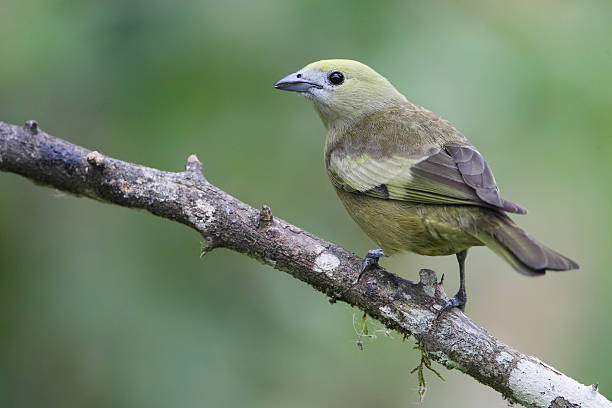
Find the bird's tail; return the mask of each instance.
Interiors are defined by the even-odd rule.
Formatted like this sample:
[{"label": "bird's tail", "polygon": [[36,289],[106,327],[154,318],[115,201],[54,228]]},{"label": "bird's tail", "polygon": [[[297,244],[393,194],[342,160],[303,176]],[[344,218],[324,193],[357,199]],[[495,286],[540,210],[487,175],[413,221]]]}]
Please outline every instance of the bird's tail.
[{"label": "bird's tail", "polygon": [[478,238],[487,246],[504,259],[519,273],[529,276],[535,276],[544,274],[546,270],[560,271],[578,269],[579,265],[570,259],[562,255],[538,242],[515,224],[509,217],[504,214],[496,212],[494,222],[487,223],[487,227],[478,234]]}]

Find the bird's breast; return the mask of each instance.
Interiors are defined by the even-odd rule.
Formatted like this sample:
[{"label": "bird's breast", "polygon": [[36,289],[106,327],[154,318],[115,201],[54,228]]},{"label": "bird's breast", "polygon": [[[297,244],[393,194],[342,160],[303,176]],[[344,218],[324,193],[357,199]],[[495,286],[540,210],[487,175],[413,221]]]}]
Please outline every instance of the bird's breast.
[{"label": "bird's breast", "polygon": [[483,245],[472,233],[474,229],[472,210],[480,211],[476,208],[464,206],[453,206],[418,204],[393,200],[387,200],[370,197],[362,194],[349,192],[336,188],[337,194],[350,215],[365,233],[371,238],[388,254],[404,251],[433,256],[454,254],[472,246]]}]

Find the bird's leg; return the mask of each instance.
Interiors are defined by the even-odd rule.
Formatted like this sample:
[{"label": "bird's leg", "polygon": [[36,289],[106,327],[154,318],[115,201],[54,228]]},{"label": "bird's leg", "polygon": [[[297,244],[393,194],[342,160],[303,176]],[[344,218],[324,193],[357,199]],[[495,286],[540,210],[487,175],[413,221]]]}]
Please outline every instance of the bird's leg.
[{"label": "bird's leg", "polygon": [[361,277],[364,273],[369,267],[374,265],[378,265],[379,258],[386,256],[382,249],[378,248],[378,249],[369,250],[364,258],[364,263],[357,279],[357,283]]},{"label": "bird's leg", "polygon": [[458,291],[455,296],[448,301],[441,311],[444,311],[452,307],[459,307],[463,311],[464,311],[467,300],[465,285],[465,262],[467,255],[467,250],[464,250],[456,254],[457,259],[459,264],[460,278],[460,287]]}]

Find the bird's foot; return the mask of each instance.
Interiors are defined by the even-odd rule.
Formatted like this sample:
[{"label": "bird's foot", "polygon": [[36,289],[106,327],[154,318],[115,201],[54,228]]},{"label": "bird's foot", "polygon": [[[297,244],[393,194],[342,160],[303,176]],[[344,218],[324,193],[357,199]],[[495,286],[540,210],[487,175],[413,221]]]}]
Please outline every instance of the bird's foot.
[{"label": "bird's foot", "polygon": [[453,298],[449,299],[445,305],[440,311],[441,313],[451,308],[456,307],[463,311],[465,310],[465,305],[467,301],[467,297],[465,289],[461,288]]},{"label": "bird's foot", "polygon": [[378,248],[378,249],[369,250],[364,258],[364,263],[361,270],[359,275],[355,283],[359,281],[361,277],[367,269],[371,266],[378,265],[379,258],[386,256],[382,249]]}]

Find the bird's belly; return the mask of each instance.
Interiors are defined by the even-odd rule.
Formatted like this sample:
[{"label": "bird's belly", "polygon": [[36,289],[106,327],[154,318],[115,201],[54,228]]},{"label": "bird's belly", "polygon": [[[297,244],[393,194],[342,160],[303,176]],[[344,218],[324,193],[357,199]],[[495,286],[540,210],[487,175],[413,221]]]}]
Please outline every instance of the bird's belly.
[{"label": "bird's belly", "polygon": [[474,235],[475,230],[474,213],[479,211],[477,207],[415,204],[393,200],[385,200],[348,192],[337,190],[338,195],[349,213],[356,222],[388,255],[400,251],[409,251],[424,255],[434,256],[455,254],[472,246],[483,245]]}]

